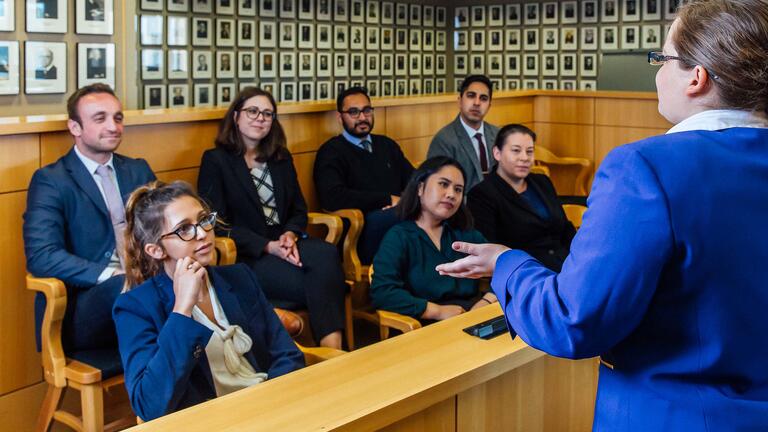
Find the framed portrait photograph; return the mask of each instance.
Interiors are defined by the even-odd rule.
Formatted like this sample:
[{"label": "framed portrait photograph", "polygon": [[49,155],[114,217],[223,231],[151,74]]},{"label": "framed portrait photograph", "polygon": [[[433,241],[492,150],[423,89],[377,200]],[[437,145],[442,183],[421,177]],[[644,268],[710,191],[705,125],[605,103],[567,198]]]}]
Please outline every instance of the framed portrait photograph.
[{"label": "framed portrait photograph", "polygon": [[372,97],[379,97],[380,95],[380,84],[379,80],[367,80],[365,84],[366,89],[367,88],[369,96]]},{"label": "framed portrait photograph", "polygon": [[299,61],[298,62],[299,65],[298,76],[302,78],[311,78],[315,77],[315,54],[311,52],[299,52],[298,57]]},{"label": "framed portrait photograph", "polygon": [[380,76],[390,76],[394,75],[394,55],[390,53],[391,54],[381,54],[380,69]]},{"label": "framed portrait photograph", "polygon": [[446,82],[446,78],[439,78],[435,79],[435,93],[438,94],[442,94],[447,92]]},{"label": "framed portrait photograph", "polygon": [[317,36],[316,37],[316,48],[321,49],[332,49],[332,28],[330,24],[317,24],[316,27]]},{"label": "framed portrait photograph", "polygon": [[646,21],[656,21],[661,19],[661,13],[660,0],[644,0],[643,9],[643,19]]},{"label": "framed portrait photograph", "polygon": [[241,20],[243,19],[237,21],[237,47],[256,47],[255,22],[250,20]]},{"label": "framed portrait photograph", "polygon": [[509,51],[519,51],[521,48],[521,43],[520,38],[521,36],[520,29],[505,29],[505,49]]},{"label": "framed portrait photograph", "polygon": [[471,32],[470,45],[470,49],[473,51],[485,51],[485,30],[472,30]]},{"label": "framed portrait photograph", "polygon": [[408,50],[408,35],[406,29],[398,28],[395,32],[395,40],[396,38],[395,48],[398,50]]},{"label": "framed portrait photograph", "polygon": [[8,95],[19,94],[20,90],[20,81],[19,74],[20,68],[19,45],[19,41],[0,41],[0,95]]},{"label": "framed portrait photograph", "polygon": [[582,91],[593,91],[597,90],[597,84],[596,80],[580,80],[579,85],[579,89]]},{"label": "framed portrait photograph", "polygon": [[281,95],[280,102],[297,102],[296,93],[296,82],[280,82],[280,91]]},{"label": "framed portrait photograph", "polygon": [[396,80],[395,81],[395,96],[407,96],[408,94],[408,81],[405,79],[398,79]]},{"label": "framed portrait photograph", "polygon": [[314,82],[308,81],[310,82],[299,82],[299,101],[310,101],[315,100],[315,89]]},{"label": "framed portrait photograph", "polygon": [[558,76],[559,72],[558,63],[558,54],[542,54],[542,76],[549,77]]},{"label": "framed portrait photograph", "polygon": [[235,11],[235,2],[238,0],[216,0],[216,14],[227,15],[234,15]]},{"label": "framed portrait photograph", "polygon": [[558,88],[558,81],[555,79],[543,79],[542,82],[542,89],[547,90],[557,90]]},{"label": "framed portrait photograph", "polygon": [[351,50],[360,50],[364,48],[365,40],[365,29],[363,26],[351,25],[350,28],[350,40],[349,45]]},{"label": "framed portrait photograph", "polygon": [[540,88],[539,87],[539,83],[538,79],[524,79],[522,82],[522,88],[526,90],[531,90]]},{"label": "framed portrait photograph", "polygon": [[505,17],[503,11],[504,13],[504,5],[493,5],[488,7],[488,25],[493,27],[496,26],[503,26]]},{"label": "framed portrait photograph", "polygon": [[292,52],[279,52],[279,58],[280,78],[293,78],[297,76],[296,69],[296,53]]},{"label": "framed portrait photograph", "polygon": [[169,15],[167,18],[167,46],[186,46],[188,43],[188,21],[186,16],[181,16]]},{"label": "framed portrait photograph", "polygon": [[566,54],[560,54],[560,76],[576,76],[577,72],[576,68],[577,58],[577,54],[568,53]]},{"label": "framed portrait photograph", "polygon": [[212,19],[208,18],[192,17],[192,46],[211,46],[212,43],[211,20]]},{"label": "framed portrait photograph", "polygon": [[581,54],[580,69],[580,75],[583,77],[593,77],[597,76],[597,54]]},{"label": "framed portrait photograph", "polygon": [[195,13],[204,13],[209,14],[213,12],[213,7],[212,5],[214,0],[191,0],[192,4],[192,11]]},{"label": "framed portrait photograph", "polygon": [[447,56],[444,54],[437,54],[435,57],[435,73],[438,75],[445,75],[447,72]]},{"label": "framed portrait photograph", "polygon": [[352,77],[360,77],[364,76],[365,72],[365,61],[364,54],[360,53],[351,53],[350,56],[350,68],[349,75]]},{"label": "framed portrait photograph", "polygon": [[277,36],[276,23],[269,21],[259,21],[259,47],[264,48],[276,48],[276,38]]},{"label": "framed portrait photograph", "polygon": [[607,26],[600,28],[600,48],[603,50],[613,50],[618,49],[618,26]]},{"label": "framed portrait photograph", "polygon": [[334,35],[333,48],[338,50],[339,49],[347,49],[348,45],[348,27],[345,25],[334,25]]},{"label": "framed portrait photograph", "polygon": [[394,2],[388,1],[381,2],[380,14],[380,18],[381,24],[389,25],[394,24],[395,10]]},{"label": "framed portrait photograph", "polygon": [[642,33],[641,37],[642,41],[642,49],[652,49],[661,47],[661,28],[660,24],[653,24],[649,25],[642,25]]},{"label": "framed portrait photograph", "polygon": [[435,46],[434,35],[434,30],[424,30],[422,34],[422,51],[434,51]]},{"label": "framed portrait photograph", "polygon": [[349,21],[356,23],[365,23],[365,6],[363,0],[350,0],[350,10]]},{"label": "framed portrait photograph", "polygon": [[542,38],[542,49],[546,51],[557,50],[559,49],[558,36],[558,28],[554,27],[542,28],[543,35]]},{"label": "framed portrait photograph", "polygon": [[141,0],[140,5],[141,10],[157,11],[163,11],[163,4],[164,0]]},{"label": "framed portrait photograph", "polygon": [[25,94],[42,94],[65,93],[67,81],[67,55],[66,42],[37,42],[25,41]]},{"label": "framed portrait photograph", "polygon": [[280,0],[279,5],[279,14],[280,18],[296,18],[296,9],[295,0]]},{"label": "framed portrait photograph", "polygon": [[349,61],[348,54],[346,53],[335,52],[333,55],[333,77],[347,77],[349,69],[348,63]]},{"label": "framed portrait photograph", "polygon": [[523,75],[528,76],[539,76],[538,62],[539,58],[538,54],[524,54],[523,57],[524,64],[523,65]]},{"label": "framed portrait photograph", "polygon": [[499,76],[503,75],[503,59],[502,54],[489,54],[487,59],[488,69],[488,75],[495,76]]},{"label": "framed portrait photograph", "polygon": [[421,26],[421,4],[410,4],[409,13],[409,24],[412,26]]},{"label": "framed portrait photograph", "polygon": [[581,50],[597,50],[598,46],[598,40],[597,27],[581,27]]},{"label": "framed portrait photograph", "polygon": [[422,89],[422,94],[429,95],[431,95],[435,93],[435,80],[432,78],[426,78],[423,80]]},{"label": "framed portrait photograph", "polygon": [[560,84],[559,89],[561,90],[572,91],[576,89],[576,80],[560,80]]},{"label": "framed portrait photograph", "polygon": [[469,27],[469,7],[456,7],[454,10],[454,28],[464,28]]},{"label": "framed portrait photograph", "polygon": [[235,47],[235,21],[232,19],[225,19],[217,18],[216,21],[216,46],[221,47]]},{"label": "framed portrait photograph", "polygon": [[413,54],[409,54],[408,69],[408,74],[411,76],[416,76],[421,75],[422,71],[421,64],[421,55],[416,53],[411,53]]},{"label": "framed portrait photograph", "polygon": [[665,0],[665,11],[664,15],[666,20],[674,20],[677,15],[677,10],[683,1],[680,0]]},{"label": "framed portrait photograph", "polygon": [[404,76],[408,74],[408,58],[407,54],[403,54],[397,53],[399,54],[395,54],[395,75],[400,76]]},{"label": "framed portrait photograph", "polygon": [[512,90],[510,91],[519,90],[520,88],[520,80],[518,79],[506,79],[504,85],[505,90]]},{"label": "framed portrait photograph", "polygon": [[578,47],[578,42],[577,33],[578,29],[575,27],[563,27],[560,32],[561,40],[561,50],[576,50]]},{"label": "framed portrait photograph", "polygon": [[543,9],[542,16],[542,24],[548,25],[549,24],[558,24],[558,7],[559,3],[555,2],[547,2],[542,5]]},{"label": "framed portrait photograph", "polygon": [[510,76],[515,76],[520,75],[520,54],[505,54],[505,75]]},{"label": "framed portrait photograph", "polygon": [[578,23],[577,5],[576,1],[570,0],[572,1],[565,1],[560,4],[561,14],[561,24],[573,24]]},{"label": "framed portrait photograph", "polygon": [[167,0],[167,10],[170,12],[189,12],[189,5],[188,0]]},{"label": "framed portrait photograph", "polygon": [[488,51],[502,51],[504,48],[503,30],[499,29],[488,30]]},{"label": "framed portrait photograph", "polygon": [[598,9],[597,0],[583,0],[581,4],[581,23],[596,23],[598,20]]},{"label": "framed portrait photograph", "polygon": [[143,49],[141,52],[141,76],[142,80],[152,80],[161,79],[165,76],[164,57],[163,49]]},{"label": "framed portrait photograph", "polygon": [[317,84],[317,100],[332,100],[332,83],[329,81],[318,81]]},{"label": "framed portrait photograph", "polygon": [[390,80],[382,80],[381,83],[381,89],[380,93],[382,97],[390,97],[394,95],[394,89],[395,85],[393,80],[389,79]]},{"label": "framed portrait photograph", "polygon": [[484,27],[486,24],[486,15],[485,17],[486,10],[485,6],[479,5],[481,6],[472,6],[470,10],[471,10],[471,27]]},{"label": "framed portrait photograph", "polygon": [[162,45],[163,41],[163,15],[142,15],[140,18],[140,41],[142,45]]},{"label": "framed portrait photograph", "polygon": [[[15,31],[15,1],[11,0],[5,0],[0,3],[0,31]],[[19,93],[17,88],[17,92],[11,94],[15,94]]]},{"label": "framed portrait photograph", "polygon": [[308,20],[314,20],[314,0],[299,0],[298,17],[299,19]]},{"label": "framed portrait photograph", "polygon": [[316,15],[316,19],[320,21],[330,21],[332,14],[332,8],[331,6],[332,0],[318,0],[317,3]]},{"label": "framed portrait photograph", "polygon": [[381,38],[380,45],[382,50],[392,50],[394,47],[394,30],[391,28],[385,28],[387,27],[381,29]]},{"label": "framed portrait photograph", "polygon": [[421,29],[411,29],[409,33],[409,51],[421,51]]},{"label": "framed portrait photograph", "polygon": [[366,27],[366,49],[371,50],[379,50],[379,27]]},{"label": "framed portrait photograph", "polygon": [[640,37],[639,32],[639,26],[635,25],[631,25],[629,26],[623,26],[622,30],[621,49],[638,49],[640,46],[639,41]]},{"label": "framed portrait photograph", "polygon": [[619,8],[618,3],[619,0],[601,0],[602,12],[602,17],[601,22],[605,23],[610,22],[618,22],[618,12]]},{"label": "framed portrait photograph", "polygon": [[635,22],[640,20],[640,3],[638,3],[643,0],[622,0],[622,22]]},{"label": "framed portrait photograph", "polygon": [[485,56],[482,54],[472,54],[470,57],[470,74],[485,74]]},{"label": "framed portrait photograph", "polygon": [[435,17],[434,15],[435,11],[435,7],[431,5],[424,5],[422,13],[422,20],[423,26],[428,27],[434,27],[435,23]]},{"label": "framed portrait photograph", "polygon": [[414,95],[418,95],[422,94],[421,83],[422,83],[421,79],[415,78],[411,78],[409,81],[409,87],[408,94],[413,96]]},{"label": "framed portrait photograph", "polygon": [[524,12],[523,23],[526,25],[538,25],[540,22],[540,3],[524,3]]},{"label": "framed portrait photograph", "polygon": [[259,0],[259,17],[268,17],[272,18],[276,17],[277,0]]},{"label": "framed portrait photograph", "polygon": [[366,76],[371,77],[380,76],[379,59],[379,54],[366,54],[366,70],[365,72]]},{"label": "framed portrait photograph", "polygon": [[447,21],[447,11],[446,7],[442,6],[435,6],[435,26],[441,28],[446,27]]},{"label": "framed portrait photograph", "polygon": [[507,26],[520,25],[522,21],[521,18],[521,4],[506,4],[505,7],[505,21]]},{"label": "framed portrait photograph", "polygon": [[261,51],[259,54],[259,79],[268,78],[276,78],[276,63],[277,65],[276,54],[273,52],[268,52]]},{"label": "framed portrait photograph", "polygon": [[216,55],[216,79],[230,79],[235,77],[236,64],[235,63],[236,58],[234,51],[224,50],[215,51]]},{"label": "framed portrait photograph", "polygon": [[168,49],[167,72],[167,77],[170,79],[187,79],[189,76],[189,64],[188,51],[185,49]]},{"label": "framed portrait photograph", "polygon": [[298,47],[304,49],[314,49],[314,32],[315,34],[314,24],[310,23],[306,23],[300,22],[298,28]]},{"label": "framed portrait photograph", "polygon": [[379,9],[380,3],[376,0],[365,0],[366,9],[365,13],[366,17],[365,21],[369,24],[378,24],[380,20],[379,13]]},{"label": "framed portrait photograph", "polygon": [[[114,13],[113,0],[76,0],[75,7],[75,28],[77,34],[113,35]],[[13,3],[9,1],[0,2],[1,3]],[[0,5],[0,9],[4,8]]]},{"label": "framed portrait photograph", "polygon": [[334,6],[334,20],[338,22],[345,22],[349,20],[349,7],[348,0],[334,0],[335,5]]},{"label": "framed portrait photograph", "polygon": [[148,85],[144,86],[144,109],[161,109],[166,108],[166,86],[161,84],[155,85]]},{"label": "framed portrait photograph", "polygon": [[168,86],[169,102],[169,107],[172,108],[186,107],[189,106],[189,86],[186,84],[171,84]]},{"label": "framed portrait photograph", "polygon": [[316,55],[317,60],[316,69],[316,77],[331,77],[332,65],[332,58],[331,53],[323,52],[318,52]]},{"label": "framed portrait photograph", "polygon": [[199,107],[208,107],[213,105],[213,84],[194,84],[193,88],[194,92],[194,106]]},{"label": "framed portrait photograph", "polygon": [[68,5],[66,0],[26,0],[26,31],[29,33],[66,33],[67,29]]},{"label": "framed portrait photograph", "polygon": [[217,95],[216,104],[218,106],[228,106],[236,96],[235,85],[234,83],[218,83],[216,91]]},{"label": "framed portrait photograph", "polygon": [[264,91],[269,93],[274,97],[276,101],[279,101],[279,88],[276,82],[265,82],[261,81],[260,86]]},{"label": "framed portrait photograph", "polygon": [[445,51],[447,46],[447,35],[445,31],[441,30],[436,30],[435,33],[436,40],[435,45],[435,49],[438,51]]},{"label": "framed portrait photograph", "polygon": [[[539,28],[525,28],[524,31],[523,48],[526,50],[539,50],[539,41],[538,43],[539,35]],[[555,44],[558,38],[555,35]]]},{"label": "framed portrait photograph", "polygon": [[192,75],[193,79],[208,79],[212,78],[212,66],[213,64],[211,51],[196,50],[192,52]]},{"label": "framed portrait photograph", "polygon": [[238,0],[238,15],[242,17],[249,16],[256,16],[256,4],[257,0]]}]

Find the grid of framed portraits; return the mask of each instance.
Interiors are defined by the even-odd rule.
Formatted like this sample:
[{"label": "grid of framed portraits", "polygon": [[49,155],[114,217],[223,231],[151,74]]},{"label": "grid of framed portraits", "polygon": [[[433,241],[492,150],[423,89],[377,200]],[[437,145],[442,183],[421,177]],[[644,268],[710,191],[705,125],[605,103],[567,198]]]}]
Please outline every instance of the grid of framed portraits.
[{"label": "grid of framed portraits", "polygon": [[524,89],[596,90],[598,63],[603,52],[617,50],[657,50],[661,48],[670,21],[674,19],[680,0],[574,0],[552,1],[526,2],[512,4],[459,6],[454,9],[453,28],[454,74],[458,84],[461,76],[479,73],[488,75],[497,89]]},{"label": "grid of framed portraits", "polygon": [[258,84],[271,91],[279,101],[330,100],[346,87],[353,85],[367,85],[371,96],[386,96],[440,93],[448,90],[446,86],[448,37],[447,7],[374,0],[138,0],[140,57],[139,75],[144,91],[144,108],[154,108],[229,104],[239,88]]}]

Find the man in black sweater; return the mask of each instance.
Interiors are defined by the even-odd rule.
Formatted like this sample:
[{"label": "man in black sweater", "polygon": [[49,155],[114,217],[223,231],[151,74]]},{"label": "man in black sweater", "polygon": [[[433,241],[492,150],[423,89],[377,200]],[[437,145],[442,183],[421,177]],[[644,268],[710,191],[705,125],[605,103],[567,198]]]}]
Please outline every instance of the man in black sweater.
[{"label": "man in black sweater", "polygon": [[397,204],[401,192],[405,187],[413,171],[413,166],[405,157],[398,144],[386,136],[371,134],[374,124],[374,109],[365,88],[351,87],[340,94],[337,99],[338,119],[344,129],[341,135],[332,138],[322,145],[317,154],[314,167],[314,179],[320,203],[323,209],[331,211],[347,208],[360,209],[365,215],[365,223],[358,245],[358,254],[362,264],[370,264],[384,235],[398,220],[392,207]]}]

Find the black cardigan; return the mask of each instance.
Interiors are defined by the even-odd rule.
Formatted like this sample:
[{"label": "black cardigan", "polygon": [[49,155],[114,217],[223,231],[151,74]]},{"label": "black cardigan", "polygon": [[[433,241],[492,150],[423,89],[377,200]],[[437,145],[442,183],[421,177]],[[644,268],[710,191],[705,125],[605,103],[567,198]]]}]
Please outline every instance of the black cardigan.
[{"label": "black cardigan", "polygon": [[488,177],[469,192],[467,204],[474,218],[476,227],[489,241],[527,252],[551,270],[559,272],[565,259],[568,255],[571,241],[575,234],[575,229],[566,216],[558,199],[553,185],[547,176],[539,174],[529,174],[527,178],[528,187],[538,194],[548,209],[550,216],[548,220],[542,219],[520,195],[494,171]]}]

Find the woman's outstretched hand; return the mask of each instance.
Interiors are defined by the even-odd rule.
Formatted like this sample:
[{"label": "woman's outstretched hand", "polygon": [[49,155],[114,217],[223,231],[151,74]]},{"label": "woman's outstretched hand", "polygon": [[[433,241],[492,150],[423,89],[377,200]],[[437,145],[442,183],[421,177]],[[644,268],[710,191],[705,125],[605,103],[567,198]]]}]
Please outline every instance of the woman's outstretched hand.
[{"label": "woman's outstretched hand", "polygon": [[468,254],[468,256],[450,263],[441,264],[436,267],[439,274],[453,277],[474,279],[491,276],[495,269],[495,265],[499,256],[510,249],[506,246],[495,244],[475,244],[463,242],[454,242],[451,247],[456,251]]}]

